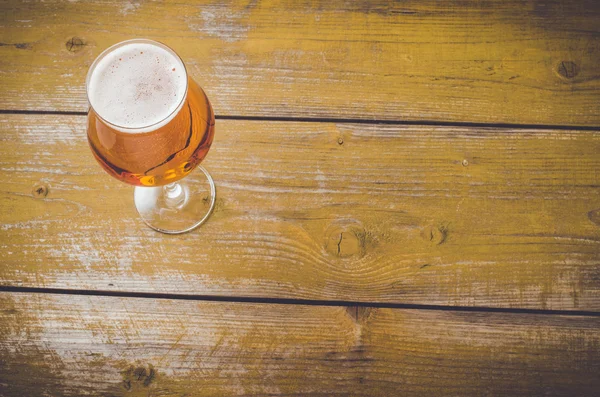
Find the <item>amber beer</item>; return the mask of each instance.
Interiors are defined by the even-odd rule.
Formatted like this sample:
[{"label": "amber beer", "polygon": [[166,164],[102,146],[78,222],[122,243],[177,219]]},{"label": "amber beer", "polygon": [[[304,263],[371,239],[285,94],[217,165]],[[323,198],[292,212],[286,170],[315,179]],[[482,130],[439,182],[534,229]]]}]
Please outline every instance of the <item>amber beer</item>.
[{"label": "amber beer", "polygon": [[90,102],[87,131],[89,144],[96,159],[109,174],[122,181],[139,186],[160,186],[179,180],[191,172],[205,157],[213,141],[215,120],[211,105],[203,90],[188,76],[182,61],[171,49],[158,43],[133,43],[124,45],[97,59],[90,69],[87,80],[88,98]]}]

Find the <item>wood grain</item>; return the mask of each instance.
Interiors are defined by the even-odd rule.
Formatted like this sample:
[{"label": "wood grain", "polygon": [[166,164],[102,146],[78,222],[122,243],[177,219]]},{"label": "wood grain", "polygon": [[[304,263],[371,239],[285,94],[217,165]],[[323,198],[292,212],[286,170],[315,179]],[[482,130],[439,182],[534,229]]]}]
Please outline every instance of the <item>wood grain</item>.
[{"label": "wood grain", "polygon": [[353,308],[285,305],[261,305],[121,298],[0,293],[0,395],[7,397],[28,395],[93,396],[216,396],[233,395],[324,396],[339,395],[350,396],[437,395],[592,396],[600,387],[600,318],[532,315],[466,313],[363,308],[358,312]]},{"label": "wood grain", "polygon": [[595,131],[512,130],[488,128],[427,127],[353,124],[234,121],[217,120],[215,143],[204,163],[217,183],[217,208],[209,222],[193,233],[168,237],[146,228],[133,207],[132,188],[106,175],[93,159],[85,139],[85,116],[5,115],[0,118],[0,280],[2,285],[242,296],[572,310],[600,310],[600,142],[600,134]]},{"label": "wood grain", "polygon": [[145,37],[165,41],[181,54],[191,73],[207,91],[218,115],[310,117],[338,118],[578,125],[600,126],[600,64],[599,3],[594,0],[505,1],[495,0],[485,2],[417,0],[391,2],[386,0],[368,1],[195,1],[187,0],[159,2],[121,1],[85,2],[48,0],[44,2],[6,1],[0,7],[0,109],[86,111],[84,76],[93,59],[106,47],[128,38]]}]

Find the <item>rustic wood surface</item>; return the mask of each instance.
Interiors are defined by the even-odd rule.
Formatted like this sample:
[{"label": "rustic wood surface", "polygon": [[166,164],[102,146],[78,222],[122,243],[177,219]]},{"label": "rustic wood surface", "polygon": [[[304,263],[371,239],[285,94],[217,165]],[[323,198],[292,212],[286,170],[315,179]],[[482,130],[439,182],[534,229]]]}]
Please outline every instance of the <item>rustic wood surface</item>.
[{"label": "rustic wood surface", "polygon": [[[331,396],[457,395],[593,396],[600,388],[600,3],[592,0],[504,1],[274,1],[31,1],[0,1],[0,396]],[[217,210],[202,228],[182,236],[164,236],[145,227],[134,210],[132,188],[108,177],[94,161],[85,140],[85,74],[93,58],[110,45],[135,36],[156,39],[173,46],[211,98],[218,116],[215,143],[204,163],[217,182]]]},{"label": "rustic wood surface", "polygon": [[3,396],[43,395],[58,396],[183,396],[268,395],[291,396],[419,396],[428,395],[593,396],[600,388],[600,317],[590,317],[476,313],[387,309],[363,309],[336,307],[200,302],[122,298],[0,293],[0,390]]},{"label": "rustic wood surface", "polygon": [[160,2],[120,1],[89,2],[48,0],[41,2],[3,1],[0,22],[0,109],[85,111],[87,106],[83,81],[90,63],[105,47],[126,39],[140,36],[161,40],[173,46],[208,93],[218,115],[310,117],[477,122],[526,123],[600,126],[600,36],[599,31],[600,9],[596,0],[578,1],[457,1],[414,0],[406,1],[240,1],[236,2],[183,0]]},{"label": "rustic wood surface", "polygon": [[134,209],[132,188],[110,177],[96,164],[86,144],[84,116],[6,115],[0,121],[0,248],[3,257],[0,278],[5,285],[83,289],[182,293],[454,305],[593,310],[600,310],[600,173],[600,135],[596,131],[502,130],[495,128],[471,128],[218,120],[214,145],[204,164],[212,172],[218,188],[217,209],[208,223],[196,232],[179,236],[162,236],[144,226]]}]

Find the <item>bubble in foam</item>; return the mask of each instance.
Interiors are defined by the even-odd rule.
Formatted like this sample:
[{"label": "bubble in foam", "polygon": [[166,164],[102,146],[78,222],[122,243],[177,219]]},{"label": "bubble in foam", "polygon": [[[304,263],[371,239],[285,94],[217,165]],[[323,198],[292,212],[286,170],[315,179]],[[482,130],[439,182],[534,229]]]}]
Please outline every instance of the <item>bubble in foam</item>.
[{"label": "bubble in foam", "polygon": [[[171,72],[177,69],[184,70],[183,62],[173,52],[157,44],[133,42],[123,44],[107,53],[97,60],[88,77],[88,97],[95,112],[104,119],[125,132],[132,132],[127,129],[137,129],[133,132],[145,132],[153,130],[170,121],[184,101],[187,87],[187,76]],[[119,64],[124,67],[118,69]]]}]

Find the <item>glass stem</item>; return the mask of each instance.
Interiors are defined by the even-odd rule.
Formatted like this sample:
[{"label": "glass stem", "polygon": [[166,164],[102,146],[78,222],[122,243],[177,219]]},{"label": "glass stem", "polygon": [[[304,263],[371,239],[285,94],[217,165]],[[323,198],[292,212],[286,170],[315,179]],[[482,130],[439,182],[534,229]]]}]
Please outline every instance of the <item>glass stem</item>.
[{"label": "glass stem", "polygon": [[187,200],[187,196],[186,192],[184,188],[181,184],[177,182],[173,182],[164,186],[163,191],[166,203],[168,207],[173,208],[180,208],[185,204]]}]

